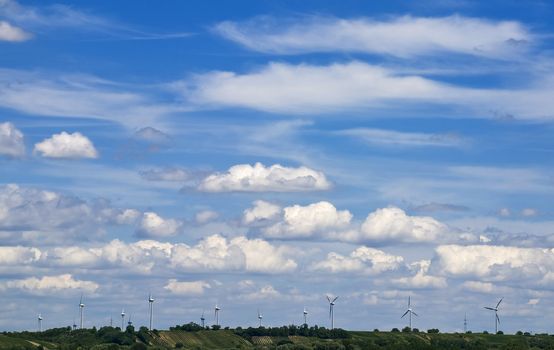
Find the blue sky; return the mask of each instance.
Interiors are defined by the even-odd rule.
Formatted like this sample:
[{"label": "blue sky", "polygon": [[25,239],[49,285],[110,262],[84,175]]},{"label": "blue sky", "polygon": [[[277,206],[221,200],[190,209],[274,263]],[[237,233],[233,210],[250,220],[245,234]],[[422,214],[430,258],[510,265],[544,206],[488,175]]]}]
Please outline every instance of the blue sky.
[{"label": "blue sky", "polygon": [[36,1],[0,0],[0,288],[5,301],[0,308],[0,330],[33,329],[39,312],[46,327],[69,326],[78,315],[78,298],[85,295],[85,326],[103,326],[125,309],[137,326],[147,324],[148,292],[155,296],[155,328],[198,321],[203,311],[211,317],[215,303],[220,304],[222,325],[256,325],[258,308],[268,326],[302,322],[305,306],[310,324],[329,325],[326,294],[339,296],[335,310],[335,326],[352,329],[404,327],[402,316],[409,295],[420,317],[414,320],[414,327],[461,331],[465,313],[472,331],[493,330],[493,316],[485,309],[504,297],[500,313],[503,331],[551,332],[554,271],[552,227],[554,83],[552,4],[540,1],[514,2],[430,1],[411,2],[251,1],[236,2]]}]

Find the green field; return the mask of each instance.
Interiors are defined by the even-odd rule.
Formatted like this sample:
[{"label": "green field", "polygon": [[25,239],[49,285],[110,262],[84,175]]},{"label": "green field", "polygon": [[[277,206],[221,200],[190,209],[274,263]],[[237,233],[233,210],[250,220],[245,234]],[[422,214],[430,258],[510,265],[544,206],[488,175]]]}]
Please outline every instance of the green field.
[{"label": "green field", "polygon": [[208,330],[192,331],[176,330],[151,332],[144,330],[113,338],[114,334],[125,334],[115,330],[84,330],[72,332],[62,329],[42,334],[30,332],[0,334],[0,349],[92,349],[96,350],[135,349],[173,349],[177,348],[198,350],[205,349],[268,349],[291,350],[332,350],[393,349],[409,350],[458,349],[470,350],[493,349],[554,349],[554,336],[544,335],[497,335],[476,333],[472,334],[458,334],[394,332],[372,332],[350,331],[345,338],[337,339],[326,339],[302,336],[270,336],[266,335],[246,336],[233,330]]}]

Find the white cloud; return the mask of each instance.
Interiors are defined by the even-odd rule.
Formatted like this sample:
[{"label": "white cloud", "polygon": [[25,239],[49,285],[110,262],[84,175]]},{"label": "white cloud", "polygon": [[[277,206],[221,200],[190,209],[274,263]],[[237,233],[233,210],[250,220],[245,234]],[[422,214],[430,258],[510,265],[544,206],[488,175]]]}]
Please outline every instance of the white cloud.
[{"label": "white cloud", "polygon": [[36,262],[41,258],[42,254],[40,250],[36,248],[29,247],[15,246],[5,246],[0,248],[0,265],[19,265],[28,264]]},{"label": "white cloud", "polygon": [[219,216],[220,215],[216,212],[211,210],[202,210],[204,211],[197,212],[195,215],[195,221],[200,224],[204,224],[208,222],[212,221],[218,218]]},{"label": "white cloud", "polygon": [[511,215],[511,211],[507,208],[502,208],[498,211],[498,215],[502,216],[503,217],[509,217]]},{"label": "white cloud", "polygon": [[496,290],[496,286],[493,284],[489,282],[475,281],[466,281],[462,284],[462,288],[463,288],[470,291],[484,293],[491,293]]},{"label": "white cloud", "polygon": [[296,205],[283,208],[283,220],[263,229],[263,234],[268,237],[279,238],[308,237],[318,233],[322,233],[334,230],[344,229],[349,225],[353,215],[347,210],[337,210],[331,203],[323,201],[305,206]]},{"label": "white cloud", "polygon": [[541,278],[546,281],[550,275],[554,275],[554,250],[537,248],[523,248],[508,246],[474,245],[469,246],[451,245],[443,245],[436,248],[436,258],[433,263],[437,271],[450,276],[469,276],[490,281],[496,281],[530,279],[537,280]]},{"label": "white cloud", "polygon": [[262,163],[257,163],[253,166],[247,164],[243,164],[232,166],[226,173],[216,173],[208,176],[202,180],[198,187],[198,190],[208,192],[260,192],[264,191],[285,192],[324,190],[328,189],[332,186],[323,173],[303,166],[298,168],[286,167],[276,164],[266,168]]},{"label": "white cloud", "polygon": [[525,217],[532,217],[537,216],[538,212],[536,209],[532,208],[526,208],[521,211],[521,215]]},{"label": "white cloud", "polygon": [[139,172],[144,179],[151,181],[162,181],[179,182],[183,182],[187,181],[191,179],[193,175],[185,169],[177,168],[165,168],[161,169],[151,169]]},{"label": "white cloud", "polygon": [[422,100],[438,100],[440,95],[441,101],[449,100],[453,92],[443,85],[417,76],[400,76],[387,69],[358,62],[351,62],[346,64],[333,64],[328,66],[294,65],[279,63],[272,63],[257,71],[241,75],[229,72],[214,72],[196,77],[194,89],[188,91],[190,100],[195,103],[220,106],[243,107],[278,113],[312,114],[374,106],[382,100],[395,100],[404,99],[413,101]]},{"label": "white cloud", "polygon": [[31,34],[18,27],[13,25],[8,22],[0,20],[0,41],[16,42],[20,42],[29,40],[32,36]]},{"label": "white cloud", "polygon": [[402,132],[390,130],[366,128],[358,128],[339,131],[337,134],[355,137],[367,143],[371,144],[387,146],[410,147],[424,147],[428,146],[441,147],[460,147],[465,145],[466,141],[460,137],[454,134],[432,134],[424,133]]},{"label": "white cloud", "polygon": [[495,118],[508,116],[517,119],[546,120],[554,118],[550,111],[554,109],[554,102],[550,97],[554,91],[554,80],[550,74],[542,74],[523,88],[474,88],[450,84],[423,76],[358,61],[344,63],[334,63],[326,66],[303,64],[270,63],[262,68],[242,74],[218,71],[198,75],[183,88],[183,83],[175,83],[173,88],[184,94],[189,102],[203,107],[219,108],[230,107],[248,108],[273,113],[321,115],[348,111],[352,113],[374,111],[393,113],[408,109],[414,113],[423,106],[432,106],[451,116],[453,112],[459,116],[470,114],[477,117]]},{"label": "white cloud", "polygon": [[98,153],[90,140],[79,132],[77,132],[70,134],[66,132],[62,132],[59,134],[55,134],[50,138],[46,139],[39,143],[35,144],[34,152],[40,153],[43,157],[58,158],[98,158]]},{"label": "white cloud", "polygon": [[401,16],[379,21],[366,18],[350,19],[340,19],[315,17],[290,23],[277,21],[267,17],[262,17],[246,23],[223,22],[214,27],[217,33],[252,50],[280,54],[297,54],[311,52],[329,52],[342,51],[389,55],[405,58],[447,52],[504,59],[511,58],[521,48],[516,44],[532,40],[532,36],[522,24],[512,21],[494,21],[455,15],[446,17],[423,17]]},{"label": "white cloud", "polygon": [[22,157],[25,153],[25,147],[23,135],[21,131],[16,128],[13,124],[9,122],[0,123],[0,155],[5,155],[13,157]]},{"label": "white cloud", "polygon": [[259,272],[272,273],[287,272],[295,270],[297,266],[295,261],[286,257],[287,253],[286,247],[276,247],[263,240],[257,239],[250,240],[245,237],[237,237],[229,240],[219,235],[213,235],[201,240],[196,246],[190,246],[183,244],[175,245],[172,251],[171,262],[172,266],[178,269],[189,271],[224,270],[244,270],[252,272]]},{"label": "white cloud", "polygon": [[176,235],[180,230],[183,224],[181,221],[173,219],[165,219],[160,216],[154,212],[144,212],[141,221],[137,229],[137,234],[142,236],[159,237],[166,237]]},{"label": "white cloud", "polygon": [[282,211],[281,207],[275,204],[261,200],[258,200],[253,203],[253,207],[244,210],[243,215],[242,222],[247,225],[258,223],[262,223],[270,221],[276,219]]},{"label": "white cloud", "polygon": [[32,277],[25,279],[7,281],[0,284],[0,287],[12,289],[18,289],[34,293],[38,293],[68,290],[78,290],[93,293],[100,287],[97,283],[91,281],[79,280],[74,279],[72,275],[68,274],[61,274],[63,275],[49,276],[45,276],[41,278]]},{"label": "white cloud", "polygon": [[334,273],[348,272],[352,272],[372,274],[378,274],[387,271],[397,270],[403,265],[404,261],[403,257],[388,254],[380,250],[364,246],[355,249],[348,257],[334,252],[329,253],[326,259],[322,261],[314,263],[311,268],[314,270],[326,271]]},{"label": "white cloud", "polygon": [[249,300],[259,300],[274,299],[278,298],[282,296],[282,294],[278,291],[271,285],[265,285],[252,292],[241,295],[242,299]]},{"label": "white cloud", "polygon": [[410,264],[410,268],[417,271],[415,275],[408,277],[403,277],[391,280],[392,282],[400,287],[407,288],[443,288],[447,287],[447,282],[445,278],[440,276],[433,276],[428,274],[431,263],[431,260],[423,260]]},{"label": "white cloud", "polygon": [[174,294],[187,296],[192,295],[203,295],[206,288],[211,288],[210,284],[204,281],[193,281],[181,282],[174,279],[170,279],[164,288]]},{"label": "white cloud", "polygon": [[138,218],[139,218],[141,214],[138,210],[132,209],[126,209],[117,214],[115,218],[115,222],[122,225],[125,224],[131,224],[135,223]]},{"label": "white cloud", "polygon": [[402,209],[393,207],[377,209],[377,210],[369,214],[363,223],[358,237],[353,237],[359,240],[383,241],[420,242],[432,242],[442,238],[443,234],[448,233],[448,228],[444,225],[431,217],[421,216],[408,216]]}]

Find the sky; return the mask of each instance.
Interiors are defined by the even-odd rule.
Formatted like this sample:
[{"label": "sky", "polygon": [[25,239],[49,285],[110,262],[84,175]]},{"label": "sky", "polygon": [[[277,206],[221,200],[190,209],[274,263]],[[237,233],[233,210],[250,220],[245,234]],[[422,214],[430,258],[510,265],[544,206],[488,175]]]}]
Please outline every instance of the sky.
[{"label": "sky", "polygon": [[85,304],[85,327],[119,324],[122,309],[137,327],[148,323],[148,294],[154,297],[154,327],[159,329],[199,320],[204,312],[208,324],[214,323],[214,306],[219,305],[222,326],[256,326],[258,309],[265,325],[302,324],[305,307],[310,325],[330,326],[326,295],[339,296],[335,306],[335,327],[359,330],[402,328],[408,324],[402,317],[411,296],[415,328],[462,331],[465,315],[470,331],[494,331],[494,314],[483,307],[496,305],[500,298],[501,331],[554,332],[554,211],[551,205],[554,194],[554,23],[554,4],[547,1],[329,1],[54,1],[0,0],[0,293],[0,330],[35,330],[39,313],[45,328],[69,326],[77,321],[80,296]]}]

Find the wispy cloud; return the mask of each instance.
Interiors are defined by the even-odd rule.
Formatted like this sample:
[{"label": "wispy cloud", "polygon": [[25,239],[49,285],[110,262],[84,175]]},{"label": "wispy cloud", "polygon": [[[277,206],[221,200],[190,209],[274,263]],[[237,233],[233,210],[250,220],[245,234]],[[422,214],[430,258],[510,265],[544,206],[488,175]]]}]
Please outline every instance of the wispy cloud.
[{"label": "wispy cloud", "polygon": [[228,21],[217,24],[214,29],[216,33],[255,51],[282,54],[299,54],[313,52],[360,52],[372,54],[381,54],[406,58],[445,52],[504,59],[512,57],[527,46],[528,42],[533,40],[533,36],[522,24],[515,21],[498,21],[454,15],[445,17],[425,17],[397,16],[382,20],[367,18],[344,19],[316,17],[283,21],[268,17],[259,17],[249,21],[240,23]]},{"label": "wispy cloud", "polygon": [[416,115],[426,106],[432,106],[435,113],[440,112],[448,115],[499,118],[545,120],[553,119],[554,115],[549,111],[554,109],[554,102],[551,97],[554,92],[554,80],[551,73],[544,75],[537,80],[529,82],[525,88],[474,88],[453,84],[449,84],[420,75],[407,75],[393,69],[358,61],[325,65],[270,63],[262,67],[243,74],[226,71],[214,71],[196,76],[187,83],[174,83],[173,88],[183,94],[191,104],[204,107],[219,108],[233,107],[254,109],[272,113],[301,114],[313,115],[363,111],[367,116],[371,112],[394,112],[410,110],[411,115]]},{"label": "wispy cloud", "polygon": [[184,110],[180,106],[164,102],[159,99],[159,91],[129,86],[87,75],[66,75],[56,76],[46,73],[0,69],[0,106],[18,111],[27,114],[39,116],[50,116],[74,118],[87,118],[109,120],[131,127],[142,127],[146,125],[156,125],[162,119],[173,113]]},{"label": "wispy cloud", "polygon": [[[40,32],[42,36],[45,31],[58,29],[71,28],[71,31],[65,32],[70,35],[77,33],[93,33],[104,38],[124,40],[157,40],[183,38],[194,34],[186,32],[170,33],[157,33],[150,31],[142,30],[135,26],[83,10],[80,10],[70,6],[61,4],[55,4],[43,6],[39,6],[23,5],[14,0],[0,0],[0,19],[5,18],[32,32]],[[31,34],[25,32],[21,29],[20,37],[30,38]],[[2,27],[0,21],[0,32]]]},{"label": "wispy cloud", "polygon": [[411,147],[415,146],[418,147],[432,146],[439,147],[458,147],[466,145],[466,140],[455,134],[438,134],[422,133],[404,132],[389,130],[369,128],[356,128],[336,132],[340,135],[344,135],[354,137],[370,144],[386,146]]}]

